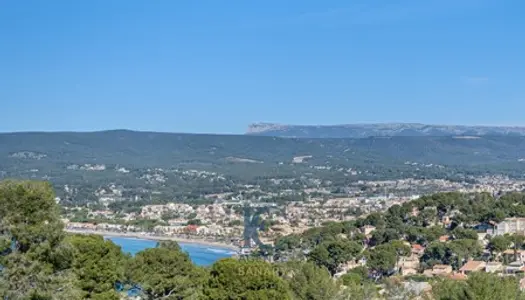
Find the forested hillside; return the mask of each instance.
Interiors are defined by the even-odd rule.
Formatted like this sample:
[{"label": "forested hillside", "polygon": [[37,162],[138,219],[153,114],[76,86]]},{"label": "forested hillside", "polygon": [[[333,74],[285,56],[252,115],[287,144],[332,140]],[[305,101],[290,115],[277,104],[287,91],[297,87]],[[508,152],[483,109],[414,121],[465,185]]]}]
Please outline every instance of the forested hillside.
[{"label": "forested hillside", "polygon": [[44,133],[0,133],[0,178],[14,178],[47,180],[53,183],[64,204],[84,203],[96,201],[101,197],[94,195],[102,187],[112,185],[124,192],[116,198],[123,199],[151,199],[153,192],[162,201],[173,199],[198,199],[207,194],[239,191],[239,186],[256,185],[271,189],[276,183],[275,179],[286,179],[294,182],[292,187],[281,181],[280,189],[303,187],[325,187],[331,189],[343,188],[359,180],[379,180],[409,178],[435,178],[463,181],[475,176],[499,174],[522,178],[525,168],[525,137],[516,136],[452,137],[374,137],[359,139],[293,139],[261,136],[182,134],[126,131],[126,130],[84,133],[66,132]]},{"label": "forested hillside", "polygon": [[453,137],[374,137],[359,139],[292,139],[236,135],[215,135],[138,132],[118,130],[87,133],[60,132],[52,133],[8,133],[0,134],[0,165],[4,171],[25,168],[42,168],[46,170],[56,169],[71,164],[106,164],[139,167],[171,167],[189,164],[214,165],[229,165],[236,163],[290,164],[295,157],[304,156],[306,164],[335,164],[358,165],[374,163],[382,163],[391,165],[402,164],[406,161],[437,164],[469,166],[496,163],[516,163],[521,159],[525,159],[525,137],[515,136]]}]

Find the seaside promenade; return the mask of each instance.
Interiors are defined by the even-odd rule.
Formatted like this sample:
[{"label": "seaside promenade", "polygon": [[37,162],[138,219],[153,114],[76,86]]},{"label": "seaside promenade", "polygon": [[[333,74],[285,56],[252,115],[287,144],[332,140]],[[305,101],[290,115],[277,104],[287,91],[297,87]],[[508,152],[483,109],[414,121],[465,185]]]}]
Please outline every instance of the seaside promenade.
[{"label": "seaside promenade", "polygon": [[70,233],[85,234],[93,234],[105,236],[110,237],[117,237],[132,238],[150,240],[159,241],[166,240],[175,241],[181,243],[194,244],[226,249],[231,250],[237,252],[239,251],[239,247],[235,245],[231,244],[217,242],[213,241],[209,241],[197,239],[191,239],[169,236],[156,235],[141,233],[127,233],[107,231],[94,230],[80,229],[76,229],[66,228],[65,231]]}]

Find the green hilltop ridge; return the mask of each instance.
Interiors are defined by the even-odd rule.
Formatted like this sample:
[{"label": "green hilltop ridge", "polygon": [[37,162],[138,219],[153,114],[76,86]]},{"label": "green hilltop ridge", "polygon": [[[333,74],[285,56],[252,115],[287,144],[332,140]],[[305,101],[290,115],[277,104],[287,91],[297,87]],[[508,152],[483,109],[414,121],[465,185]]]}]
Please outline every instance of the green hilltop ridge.
[{"label": "green hilltop ridge", "polygon": [[[261,136],[166,133],[121,130],[94,132],[25,132],[0,134],[0,178],[14,178],[47,180],[53,183],[60,198],[68,197],[62,204],[96,201],[94,194],[98,188],[112,183],[126,188],[126,195],[150,198],[144,191],[156,190],[162,193],[162,198],[199,199],[202,195],[236,191],[240,185],[271,185],[274,179],[289,178],[329,183],[336,188],[345,186],[358,180],[381,180],[407,178],[441,178],[459,181],[468,180],[469,176],[502,175],[513,177],[522,177],[525,164],[525,136],[492,136],[470,137],[459,136],[419,137],[409,136],[353,138],[285,138]],[[188,170],[194,172],[210,172],[217,180],[210,180],[204,175],[187,174]],[[152,187],[151,176],[161,176],[165,183]]]},{"label": "green hilltop ridge", "polygon": [[406,161],[453,165],[471,165],[497,163],[513,163],[525,157],[525,136],[494,136],[466,137],[458,136],[422,137],[408,136],[353,138],[329,138],[321,139],[313,138],[297,139],[257,136],[165,133],[116,130],[84,133],[76,132],[52,132],[0,133],[0,164],[4,170],[17,166],[42,167],[54,165],[95,163],[143,167],[170,167],[191,164],[228,165],[235,157],[240,162],[258,161],[265,164],[288,163],[298,156],[312,156],[306,161],[311,164],[329,162],[344,164],[381,163],[398,164]]}]

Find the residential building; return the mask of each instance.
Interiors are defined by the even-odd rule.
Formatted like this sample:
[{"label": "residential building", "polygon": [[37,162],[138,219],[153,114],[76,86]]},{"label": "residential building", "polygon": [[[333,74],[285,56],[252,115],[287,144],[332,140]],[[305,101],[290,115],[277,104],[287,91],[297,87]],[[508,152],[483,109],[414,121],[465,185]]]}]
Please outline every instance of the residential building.
[{"label": "residential building", "polygon": [[437,264],[435,265],[434,265],[432,269],[429,269],[425,270],[423,274],[430,277],[433,276],[439,276],[448,275],[452,273],[452,267],[449,265]]},{"label": "residential building", "polygon": [[422,256],[424,253],[425,249],[426,248],[419,244],[413,244],[411,248],[411,253],[418,256]]},{"label": "residential building", "polygon": [[494,235],[517,234],[525,235],[525,218],[507,218],[501,222],[496,224],[494,230],[493,228],[493,233]]},{"label": "residential building", "polygon": [[503,270],[503,266],[502,263],[498,262],[487,262],[485,268],[485,272],[490,273],[497,273],[502,271]]},{"label": "residential building", "polygon": [[508,261],[518,261],[525,262],[525,250],[516,249],[518,250],[516,250],[510,249],[506,250],[501,254],[506,257]]},{"label": "residential building", "polygon": [[416,269],[419,268],[420,263],[419,261],[419,257],[415,255],[413,255],[406,257],[407,256],[403,256],[399,258],[398,265],[399,268],[412,268]]},{"label": "residential building", "polygon": [[519,261],[514,261],[516,262],[512,262],[505,267],[505,273],[508,274],[512,274],[521,273],[525,272],[525,265],[523,262]]},{"label": "residential building", "polygon": [[467,275],[472,272],[480,271],[484,270],[486,266],[486,262],[482,261],[478,261],[472,260],[470,261],[469,261],[464,265],[459,270],[461,274]]}]

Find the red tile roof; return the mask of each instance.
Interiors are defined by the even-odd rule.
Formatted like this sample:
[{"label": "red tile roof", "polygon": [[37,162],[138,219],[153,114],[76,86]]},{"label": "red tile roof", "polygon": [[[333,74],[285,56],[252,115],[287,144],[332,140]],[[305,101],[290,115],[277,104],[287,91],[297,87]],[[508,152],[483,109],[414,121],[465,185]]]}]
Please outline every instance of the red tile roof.
[{"label": "red tile roof", "polygon": [[423,250],[426,248],[419,244],[414,244],[413,246],[412,244],[412,249],[415,250]]},{"label": "red tile roof", "polygon": [[188,224],[187,229],[191,231],[195,231],[199,228],[198,227],[197,225],[189,225]]},{"label": "red tile roof", "polygon": [[440,241],[444,242],[449,240],[449,236],[448,235],[444,235],[439,237],[439,241]]}]

